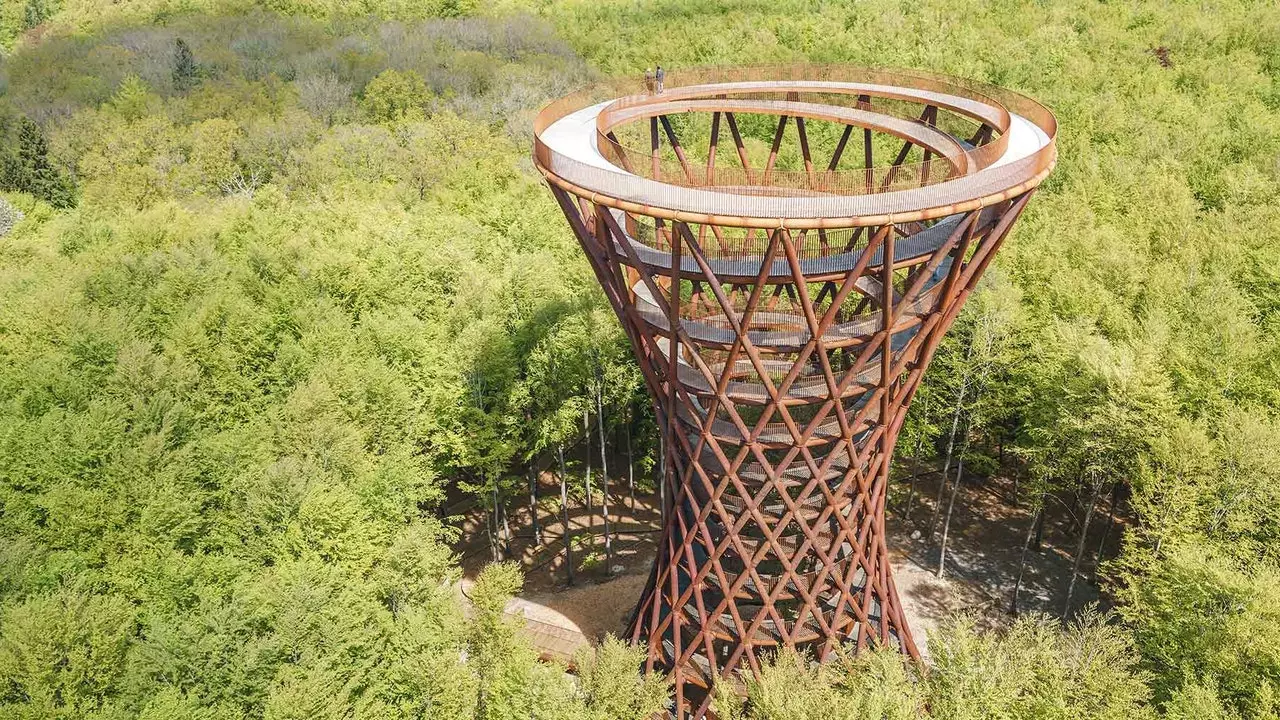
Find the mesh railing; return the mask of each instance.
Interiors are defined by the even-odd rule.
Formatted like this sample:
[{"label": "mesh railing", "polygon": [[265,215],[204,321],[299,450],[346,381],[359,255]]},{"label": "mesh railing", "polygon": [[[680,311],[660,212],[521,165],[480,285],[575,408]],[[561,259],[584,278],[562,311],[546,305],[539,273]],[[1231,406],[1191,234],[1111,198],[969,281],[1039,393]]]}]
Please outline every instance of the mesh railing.
[{"label": "mesh railing", "polygon": [[[599,115],[596,145],[603,156],[614,164],[642,177],[680,186],[730,188],[743,195],[824,194],[852,195],[880,193],[949,181],[987,167],[1007,151],[1009,115],[996,101],[960,102],[936,89],[899,88],[877,83],[837,83],[821,80],[788,81],[775,80],[709,84],[621,98],[609,104]],[[848,128],[836,149],[822,159],[811,153],[807,168],[744,167],[740,131],[732,122],[734,110],[746,113],[754,109],[793,119],[844,122]],[[708,163],[698,148],[684,144],[676,158],[666,128],[657,129],[658,115],[686,118],[694,108],[716,115],[717,154],[727,154],[731,162]],[[866,165],[863,157],[863,133],[851,134],[855,127],[886,134],[914,146],[915,161]],[[651,118],[657,142],[645,149],[618,138],[637,117]],[[958,126],[956,119],[969,122],[968,132],[956,137],[938,130],[940,125]],[[840,169],[840,160],[858,167]]]},{"label": "mesh railing", "polygon": [[[762,259],[772,241],[770,231],[746,228],[720,227],[704,224],[690,224],[688,228],[706,257],[718,259]],[[792,232],[788,238],[800,258],[809,259],[850,252],[866,246],[869,234],[853,227],[828,230],[799,230]],[[625,228],[631,238],[653,249],[667,253],[672,250],[673,229],[669,224],[658,227],[653,220],[639,215],[628,216]],[[780,245],[775,252],[775,260],[785,260],[783,249]]]},{"label": "mesh railing", "polygon": [[650,154],[627,148],[607,140],[597,144],[603,156],[611,162],[645,178],[677,186],[713,188],[742,195],[790,196],[847,195],[874,194],[947,182],[971,173],[944,160],[931,160],[888,167],[884,166],[853,170],[773,170],[766,174],[763,169],[721,165],[709,170],[704,165],[688,164],[662,157],[655,164]]}]

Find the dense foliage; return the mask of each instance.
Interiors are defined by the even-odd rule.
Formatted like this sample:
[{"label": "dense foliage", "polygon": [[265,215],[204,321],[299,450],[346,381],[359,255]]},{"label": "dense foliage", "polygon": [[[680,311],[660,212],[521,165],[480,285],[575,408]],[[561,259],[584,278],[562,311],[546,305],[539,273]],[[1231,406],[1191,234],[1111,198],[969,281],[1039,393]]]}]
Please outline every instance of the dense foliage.
[{"label": "dense foliage", "polygon": [[[770,2],[329,2],[25,0],[0,7],[0,176],[0,713],[7,717],[640,717],[661,703],[662,687],[635,677],[636,654],[613,641],[582,660],[577,684],[536,658],[499,615],[520,580],[507,565],[485,572],[463,614],[440,500],[458,487],[504,503],[528,463],[578,439],[597,398],[614,423],[644,406],[626,347],[557,211],[528,165],[526,131],[536,105],[599,73],[637,73],[647,66],[821,60],[920,67],[1006,84],[1042,99],[1059,115],[1061,164],[1029,209],[929,375],[901,445],[980,469],[1004,466],[1023,480],[1020,501],[1045,512],[1083,513],[1116,486],[1130,501],[1122,551],[1101,573],[1119,608],[1116,623],[1091,616],[1063,631],[1029,618],[994,636],[955,623],[932,640],[934,669],[917,678],[892,657],[874,653],[820,670],[784,655],[752,687],[749,707],[722,697],[724,713],[747,718],[852,717],[1274,717],[1280,713],[1280,38],[1280,10],[1271,2],[1161,3],[774,0]],[[653,451],[639,418],[638,452]],[[1099,544],[1082,532],[1079,557]]]},{"label": "dense foliage", "polygon": [[[235,18],[190,17],[161,28],[128,28],[93,39],[51,39],[9,59],[7,109],[24,135],[34,116],[46,123],[54,166],[77,186],[78,208],[58,212],[32,183],[10,199],[26,216],[3,240],[0,454],[3,552],[0,704],[22,717],[133,717],[501,716],[533,693],[573,718],[561,673],[539,669],[531,652],[500,628],[494,604],[465,624],[451,586],[456,574],[437,511],[448,477],[503,469],[520,446],[516,369],[554,333],[573,332],[593,310],[583,273],[543,194],[517,163],[523,152],[501,122],[563,87],[581,72],[572,54],[529,18],[498,22],[366,23],[335,35],[315,21],[261,15]],[[509,574],[493,597],[515,590]]]},{"label": "dense foliage", "polygon": [[1103,718],[1140,720],[1154,716],[1147,702],[1150,694],[1127,641],[1098,615],[1088,612],[1064,631],[1044,618],[1021,618],[1005,633],[977,634],[971,624],[960,618],[930,635],[931,665],[927,673],[917,673],[892,652],[881,650],[855,655],[842,655],[829,665],[814,667],[793,653],[780,655],[764,668],[759,679],[747,680],[747,704],[728,691],[717,697],[717,708],[727,720],[799,720],[803,718],[874,718],[886,720],[1026,718]]}]

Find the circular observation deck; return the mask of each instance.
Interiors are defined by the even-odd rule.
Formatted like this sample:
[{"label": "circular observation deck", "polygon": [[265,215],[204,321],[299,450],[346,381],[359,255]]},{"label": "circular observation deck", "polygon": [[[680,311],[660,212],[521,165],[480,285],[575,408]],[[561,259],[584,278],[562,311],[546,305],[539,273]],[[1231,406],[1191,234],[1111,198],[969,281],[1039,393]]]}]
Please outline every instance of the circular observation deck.
[{"label": "circular observation deck", "polygon": [[[1033,188],[1045,178],[1056,161],[1056,120],[1045,107],[1025,96],[982,83],[912,71],[884,71],[838,66],[809,66],[670,72],[663,93],[652,92],[633,80],[599,84],[549,105],[535,119],[534,160],[549,182],[573,194],[614,209],[647,217],[741,228],[853,228],[935,220],[999,203]],[[794,124],[801,152],[779,153],[779,143],[789,120]]]}]

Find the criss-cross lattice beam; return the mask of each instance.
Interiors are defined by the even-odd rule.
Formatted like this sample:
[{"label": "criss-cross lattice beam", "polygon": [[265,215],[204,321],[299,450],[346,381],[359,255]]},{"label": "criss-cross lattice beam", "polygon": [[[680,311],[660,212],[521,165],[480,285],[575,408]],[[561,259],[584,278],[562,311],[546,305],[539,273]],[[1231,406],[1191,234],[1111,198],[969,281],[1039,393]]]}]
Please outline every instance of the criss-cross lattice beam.
[{"label": "criss-cross lattice beam", "polygon": [[[753,280],[726,286],[697,230],[678,220],[665,227],[665,260],[639,256],[639,242],[625,230],[619,213],[553,189],[631,341],[656,408],[669,455],[667,480],[671,503],[653,572],[631,622],[631,638],[649,644],[647,668],[672,673],[680,709],[704,710],[714,678],[744,669],[758,673],[763,655],[779,647],[808,648],[825,659],[840,642],[894,644],[913,657],[917,652],[896,594],[888,561],[883,515],[892,451],[906,407],[940,338],[1026,200],[1026,195],[1002,206],[998,218],[977,210],[959,217],[943,241],[927,253],[906,258],[894,253],[907,241],[892,224],[873,229],[857,258],[813,295],[800,246],[820,234],[779,229],[771,232]],[[840,330],[855,289],[868,305],[859,317],[877,318],[859,335]],[[709,316],[728,329],[728,343],[720,350],[698,339]],[[805,340],[783,347],[769,340],[768,327],[787,321]],[[744,419],[744,381],[759,392],[755,420]],[[681,286],[696,286],[696,304],[682,296]],[[776,303],[787,297],[786,312]]]}]

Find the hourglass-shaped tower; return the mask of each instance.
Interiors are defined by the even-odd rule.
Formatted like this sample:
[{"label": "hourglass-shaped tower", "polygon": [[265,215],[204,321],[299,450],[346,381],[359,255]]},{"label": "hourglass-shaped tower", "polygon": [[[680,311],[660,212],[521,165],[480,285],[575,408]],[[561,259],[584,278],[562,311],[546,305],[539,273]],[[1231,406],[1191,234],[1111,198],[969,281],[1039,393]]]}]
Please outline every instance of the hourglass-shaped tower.
[{"label": "hourglass-shaped tower", "polygon": [[1036,188],[1054,166],[1056,123],[1046,108],[1023,96],[964,80],[911,72],[805,66],[667,74],[664,88],[605,83],[551,104],[536,119],[534,157],[629,337],[654,403],[667,452],[665,524],[651,576],[630,623],[632,640],[648,643],[648,669],[673,675],[677,714],[703,715],[716,677],[758,669],[762,655],[785,645],[825,660],[837,643],[893,645],[918,656],[895,590],[885,542],[884,507],[892,452],[908,405],[937,346]]}]

